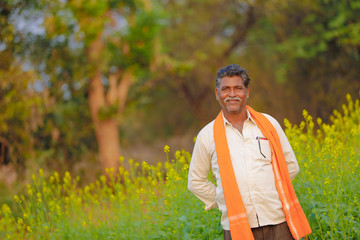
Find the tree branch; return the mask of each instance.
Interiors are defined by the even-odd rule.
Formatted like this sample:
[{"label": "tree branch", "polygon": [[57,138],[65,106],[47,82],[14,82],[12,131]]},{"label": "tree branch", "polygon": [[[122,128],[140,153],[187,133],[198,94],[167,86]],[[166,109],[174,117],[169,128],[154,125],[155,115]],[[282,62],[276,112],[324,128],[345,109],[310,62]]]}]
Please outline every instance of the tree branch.
[{"label": "tree branch", "polygon": [[248,31],[256,21],[255,15],[254,12],[254,8],[253,6],[249,6],[249,8],[247,11],[246,16],[246,20],[244,24],[238,24],[235,29],[235,32],[232,39],[232,43],[230,45],[224,52],[223,57],[225,58],[229,57],[231,53],[240,43],[244,41],[245,38]]}]

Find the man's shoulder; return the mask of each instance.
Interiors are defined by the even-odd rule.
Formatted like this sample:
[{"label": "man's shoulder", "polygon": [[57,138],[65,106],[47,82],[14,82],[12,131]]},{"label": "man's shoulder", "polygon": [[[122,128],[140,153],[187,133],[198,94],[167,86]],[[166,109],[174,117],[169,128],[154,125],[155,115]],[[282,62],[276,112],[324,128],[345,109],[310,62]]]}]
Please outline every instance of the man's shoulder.
[{"label": "man's shoulder", "polygon": [[270,115],[266,113],[262,113],[270,122],[275,128],[278,132],[280,130],[282,129],[280,124],[275,118]]},{"label": "man's shoulder", "polygon": [[262,113],[272,124],[277,123],[278,123],[278,122],[275,118],[270,115],[266,113]]},{"label": "man's shoulder", "polygon": [[216,120],[213,120],[203,127],[199,132],[197,136],[197,139],[202,142],[204,142],[211,143],[209,142],[213,141],[214,135],[214,130],[213,132],[214,125],[214,121]]},{"label": "man's shoulder", "polygon": [[205,149],[209,152],[211,152],[214,147],[214,130],[213,132],[214,125],[214,121],[212,121],[206,125],[201,129],[196,138],[196,146],[198,147],[202,146],[201,147]]},{"label": "man's shoulder", "polygon": [[211,134],[209,135],[213,134],[214,121],[216,120],[214,120],[210,122],[202,128],[198,134],[198,136],[203,135],[207,135]]}]

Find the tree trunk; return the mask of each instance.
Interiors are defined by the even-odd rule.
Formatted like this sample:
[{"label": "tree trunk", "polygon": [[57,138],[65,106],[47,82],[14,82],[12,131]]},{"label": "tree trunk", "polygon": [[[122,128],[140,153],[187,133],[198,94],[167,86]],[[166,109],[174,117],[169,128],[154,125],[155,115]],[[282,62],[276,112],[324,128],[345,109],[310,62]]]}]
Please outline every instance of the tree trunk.
[{"label": "tree trunk", "polygon": [[125,107],[126,102],[129,90],[133,82],[134,76],[133,77],[133,72],[130,70],[126,70],[123,75],[122,74],[121,80],[117,87],[117,94],[119,103],[118,110],[119,113],[122,113]]},{"label": "tree trunk", "polygon": [[[114,174],[115,173],[120,164],[119,158],[121,153],[120,148],[120,139],[118,125],[116,118],[117,115],[122,113],[123,109],[124,109],[129,89],[133,81],[133,70],[129,69],[126,69],[122,72],[120,68],[115,72],[109,74],[108,78],[109,82],[109,89],[106,91],[102,81],[102,72],[100,63],[102,59],[102,54],[105,47],[102,37],[102,33],[99,33],[98,37],[89,45],[88,56],[89,61],[95,68],[95,74],[90,78],[89,101],[91,115],[94,125],[101,165],[104,171],[107,168],[114,168]],[[113,115],[104,120],[99,118],[99,112],[102,108],[115,106],[113,105],[118,104],[117,112]],[[126,43],[123,50],[125,53],[130,50]]]},{"label": "tree trunk", "polygon": [[115,118],[111,118],[104,120],[99,120],[99,111],[101,108],[106,106],[105,94],[105,90],[101,80],[102,76],[99,70],[94,77],[90,80],[89,101],[91,116],[94,124],[96,137],[98,145],[99,155],[102,168],[104,170],[107,168],[112,168],[116,171],[120,164],[119,158],[121,153],[120,150],[120,140],[118,128],[118,125]]}]

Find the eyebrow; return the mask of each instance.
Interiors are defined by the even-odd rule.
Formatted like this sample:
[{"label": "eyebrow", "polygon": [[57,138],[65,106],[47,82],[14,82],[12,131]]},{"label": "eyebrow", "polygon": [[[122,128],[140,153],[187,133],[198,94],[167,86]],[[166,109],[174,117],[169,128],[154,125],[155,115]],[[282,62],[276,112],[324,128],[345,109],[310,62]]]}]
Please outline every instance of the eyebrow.
[{"label": "eyebrow", "polygon": [[222,86],[221,89],[229,88],[233,87],[234,88],[244,88],[244,87],[240,85],[233,86],[229,86],[225,85],[227,86]]}]

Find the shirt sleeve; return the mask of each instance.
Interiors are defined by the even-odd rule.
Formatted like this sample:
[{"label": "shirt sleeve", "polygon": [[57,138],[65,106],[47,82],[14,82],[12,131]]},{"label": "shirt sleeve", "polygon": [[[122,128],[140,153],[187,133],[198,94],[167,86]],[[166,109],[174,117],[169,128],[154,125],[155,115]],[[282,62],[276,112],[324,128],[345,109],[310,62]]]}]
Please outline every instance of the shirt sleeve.
[{"label": "shirt sleeve", "polygon": [[201,131],[196,140],[192,156],[189,168],[188,181],[188,189],[205,204],[205,210],[217,208],[217,204],[215,200],[216,192],[216,188],[214,184],[208,180],[208,176],[211,168],[211,155],[208,150],[208,146],[207,146],[209,139],[207,139]]},{"label": "shirt sleeve", "polygon": [[269,119],[273,124],[278,134],[285,159],[288,169],[291,180],[293,180],[295,177],[299,172],[299,166],[295,155],[289,141],[288,140],[283,130],[278,122],[278,121],[271,117]]}]

